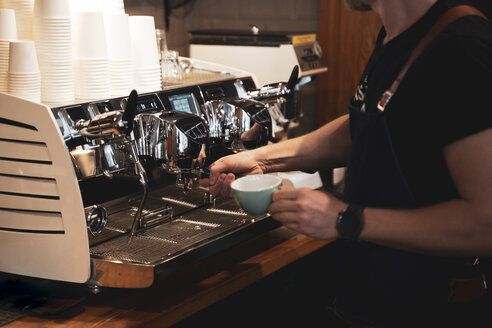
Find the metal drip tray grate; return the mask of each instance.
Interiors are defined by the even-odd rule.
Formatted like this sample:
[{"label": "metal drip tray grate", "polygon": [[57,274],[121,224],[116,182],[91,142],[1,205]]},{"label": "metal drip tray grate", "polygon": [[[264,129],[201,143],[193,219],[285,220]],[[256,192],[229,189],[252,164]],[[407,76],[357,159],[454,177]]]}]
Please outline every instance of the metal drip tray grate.
[{"label": "metal drip tray grate", "polygon": [[185,252],[189,251],[225,234],[252,223],[256,218],[238,211],[234,211],[234,205],[227,201],[217,212],[204,208],[195,210],[149,230],[132,238],[126,234],[98,245],[91,248],[91,255],[100,258],[152,265],[158,264]]},{"label": "metal drip tray grate", "polygon": [[[126,197],[113,201],[102,204],[106,209],[108,214],[108,221],[106,226],[102,232],[96,235],[89,235],[89,244],[93,246],[106,241],[130,232],[131,228],[140,200],[141,195],[134,195],[136,196]],[[171,185],[150,192],[144,208],[143,214],[152,213],[168,205],[172,206],[173,214],[175,217],[194,209],[204,205],[204,193],[200,191],[194,190],[185,195],[182,191],[173,185]]]},{"label": "metal drip tray grate", "polygon": [[194,190],[185,195],[180,189],[172,185],[151,192],[145,206],[144,214],[161,208],[166,205],[170,205],[174,211],[172,219],[149,229],[131,238],[130,231],[139,200],[138,196],[125,198],[105,204],[108,212],[108,222],[105,228],[100,234],[90,237],[90,254],[95,258],[149,265],[157,265],[177,256],[198,248],[220,237],[241,229],[254,223],[258,218],[242,211],[233,199],[217,199],[215,206],[205,205],[204,191]]}]

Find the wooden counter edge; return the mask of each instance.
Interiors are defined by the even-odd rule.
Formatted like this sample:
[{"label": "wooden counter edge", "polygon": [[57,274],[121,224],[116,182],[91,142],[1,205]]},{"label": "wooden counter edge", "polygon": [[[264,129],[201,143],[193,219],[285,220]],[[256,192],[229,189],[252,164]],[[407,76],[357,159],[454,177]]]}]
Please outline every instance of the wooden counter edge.
[{"label": "wooden counter edge", "polygon": [[170,302],[161,310],[157,316],[142,326],[147,328],[156,327],[167,327],[177,323],[194,314],[239,291],[244,288],[307,255],[330,243],[332,240],[319,240],[300,234],[298,234],[290,239],[275,246],[268,250],[250,258],[228,269],[218,273],[200,282]]},{"label": "wooden counter edge", "polygon": [[[332,240],[319,240],[300,234],[292,234],[291,237],[262,252],[250,257],[192,285],[184,290],[152,300],[143,300],[143,304],[123,301],[121,303],[96,306],[86,304],[84,313],[68,319],[47,320],[29,316],[13,322],[5,326],[9,328],[27,328],[31,327],[42,328],[69,327],[74,328],[91,326],[100,328],[105,327],[117,328],[132,327],[160,328],[171,326],[210,306],[284,267],[330,243]],[[281,227],[280,231],[287,228]]]}]

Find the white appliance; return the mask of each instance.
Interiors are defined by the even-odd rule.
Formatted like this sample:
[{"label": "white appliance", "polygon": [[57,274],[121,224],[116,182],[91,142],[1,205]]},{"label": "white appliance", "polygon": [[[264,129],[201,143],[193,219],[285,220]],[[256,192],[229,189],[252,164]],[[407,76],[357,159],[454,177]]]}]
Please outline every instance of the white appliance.
[{"label": "white appliance", "polygon": [[326,63],[322,56],[322,50],[316,39],[316,33],[256,33],[256,28],[251,31],[218,31],[214,30],[192,31],[190,42],[190,58],[204,60],[242,69],[251,73],[255,76],[258,86],[263,86],[272,83],[287,81],[295,65],[299,65],[299,78],[310,77],[328,71]]}]

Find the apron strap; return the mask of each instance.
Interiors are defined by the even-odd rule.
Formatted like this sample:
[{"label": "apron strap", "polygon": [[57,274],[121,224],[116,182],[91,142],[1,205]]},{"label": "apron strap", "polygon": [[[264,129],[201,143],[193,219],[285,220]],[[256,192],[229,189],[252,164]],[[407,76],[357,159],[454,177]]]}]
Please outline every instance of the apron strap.
[{"label": "apron strap", "polygon": [[446,11],[436,22],[413,50],[409,58],[399,73],[389,90],[385,91],[378,102],[378,110],[382,112],[393,95],[410,67],[423,51],[430,42],[445,28],[450,24],[462,17],[472,15],[479,16],[487,20],[486,16],[480,11],[472,6],[464,5],[458,5]]}]

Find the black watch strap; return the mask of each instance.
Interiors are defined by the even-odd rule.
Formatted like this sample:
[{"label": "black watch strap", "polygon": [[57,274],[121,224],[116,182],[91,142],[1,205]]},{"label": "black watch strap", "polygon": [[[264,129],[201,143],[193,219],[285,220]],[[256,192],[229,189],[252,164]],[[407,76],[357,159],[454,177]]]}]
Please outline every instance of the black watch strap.
[{"label": "black watch strap", "polygon": [[337,221],[336,228],[339,233],[341,238],[357,241],[358,240],[363,229],[364,225],[364,218],[363,214],[364,206],[356,204],[349,204],[347,208],[339,213]]}]

